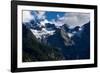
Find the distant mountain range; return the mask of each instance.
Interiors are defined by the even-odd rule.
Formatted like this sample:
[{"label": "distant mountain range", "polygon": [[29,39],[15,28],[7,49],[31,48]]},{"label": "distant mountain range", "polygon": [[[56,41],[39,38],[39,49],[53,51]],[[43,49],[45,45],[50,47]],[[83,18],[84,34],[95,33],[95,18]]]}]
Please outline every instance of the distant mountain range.
[{"label": "distant mountain range", "polygon": [[43,21],[37,21],[37,22],[33,20],[32,20],[28,23],[23,23],[23,60],[24,62],[29,61],[44,61],[51,60],[49,61],[54,60],[68,60],[85,59],[89,59],[90,57],[90,22],[87,23],[80,27],[81,26],[77,26],[74,28],[69,29],[67,25],[68,24],[62,24],[62,26],[58,26],[51,22],[45,21],[47,20]]}]

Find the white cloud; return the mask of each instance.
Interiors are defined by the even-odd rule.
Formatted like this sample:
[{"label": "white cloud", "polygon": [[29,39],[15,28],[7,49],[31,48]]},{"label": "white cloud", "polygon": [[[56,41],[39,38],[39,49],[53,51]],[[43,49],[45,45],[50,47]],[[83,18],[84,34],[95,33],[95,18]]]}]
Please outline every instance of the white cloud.
[{"label": "white cloud", "polygon": [[56,25],[55,26],[59,28],[60,26],[64,25],[64,22],[59,20],[52,22]]},{"label": "white cloud", "polygon": [[45,11],[36,11],[34,12],[38,20],[39,19],[42,20],[40,19],[45,19],[46,18],[45,13]]},{"label": "white cloud", "polygon": [[[31,11],[23,11],[23,22],[30,22],[30,20],[35,20],[36,19],[40,20],[40,22],[43,22],[48,23],[49,22],[55,24],[56,27],[59,27],[65,24],[70,28],[75,28],[73,27],[80,26],[81,27],[82,26],[90,21],[90,14],[88,13],[79,13],[71,12],[65,13],[65,15],[61,17],[58,15],[57,16],[57,21],[56,19],[52,19],[52,21],[47,21],[49,20],[45,21],[46,20],[46,16],[45,13],[47,12],[43,11],[34,11],[34,15],[31,14]],[[41,21],[41,20],[42,20],[43,21]]]},{"label": "white cloud", "polygon": [[64,25],[64,21],[62,20],[64,20],[62,16],[61,18],[58,14],[57,17],[57,19],[52,19],[51,23],[52,21],[52,24],[56,24],[54,25],[59,28],[60,26]]},{"label": "white cloud", "polygon": [[59,17],[57,21],[55,22],[56,26],[63,26],[61,25],[66,24],[69,28],[73,28],[77,26],[81,26],[80,27],[89,22],[90,21],[90,17],[89,13],[76,13],[70,12],[72,13],[64,13],[66,14],[62,17]]},{"label": "white cloud", "polygon": [[90,15],[87,13],[67,13],[67,16],[65,13],[64,22],[65,23],[66,23],[68,27],[69,25],[69,28],[73,28],[77,26],[81,26],[80,27],[89,22],[90,20]]},{"label": "white cloud", "polygon": [[[34,11],[33,15],[32,13],[31,15],[31,11],[23,11],[23,23],[28,23],[32,20],[37,21],[38,19],[40,23],[42,23],[43,26],[43,22],[47,23],[46,19],[45,18],[45,12],[43,11]],[[41,21],[41,20],[42,20],[43,21]]]},{"label": "white cloud", "polygon": [[31,11],[23,11],[23,23],[28,22],[30,22],[30,20],[34,19],[34,16],[31,15]]}]

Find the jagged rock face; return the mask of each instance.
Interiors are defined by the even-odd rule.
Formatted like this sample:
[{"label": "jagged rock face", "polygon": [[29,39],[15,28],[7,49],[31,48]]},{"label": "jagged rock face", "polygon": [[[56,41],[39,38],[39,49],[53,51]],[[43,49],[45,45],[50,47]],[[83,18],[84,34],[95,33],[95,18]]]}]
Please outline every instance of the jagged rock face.
[{"label": "jagged rock face", "polygon": [[23,24],[23,62],[27,62],[40,61],[49,61],[60,60],[64,60],[65,59],[60,50],[56,49],[58,48],[51,47],[42,43],[38,42],[38,40],[28,28]]},{"label": "jagged rock face", "polygon": [[65,29],[61,29],[60,34],[61,32],[61,35],[64,40],[65,47],[66,46],[70,46],[74,45],[74,42],[71,38],[68,32],[65,31]]},{"label": "jagged rock face", "polygon": [[[36,37],[38,40],[39,41],[42,43],[46,44],[49,43],[49,44],[51,43],[47,42],[48,38],[53,35],[56,35],[56,31],[60,30],[59,31],[60,35],[59,36],[63,37],[60,39],[63,39],[64,44],[67,46],[73,45],[74,43],[71,39],[71,34],[67,32],[69,31],[65,31],[68,30],[66,28],[68,27],[65,26],[66,24],[62,27],[60,28],[56,28],[56,26],[54,24],[46,23],[45,22],[44,26],[41,26],[36,24],[36,26],[33,25],[35,24],[31,24],[30,27],[28,26],[32,32]],[[32,22],[31,21],[31,23],[32,23]],[[32,26],[31,27],[31,25],[32,25]],[[56,38],[57,38],[57,37],[56,36]]]},{"label": "jagged rock face", "polygon": [[[45,46],[46,45],[51,47],[54,48],[52,49],[57,48],[55,49],[60,51],[56,54],[59,55],[58,53],[60,53],[61,56],[60,57],[56,56],[55,58],[55,53],[52,53],[53,51],[52,52],[50,48],[47,49],[47,47],[42,48],[43,49],[48,50],[46,51],[51,51],[46,53],[50,53],[48,55],[46,54],[47,55],[46,59],[43,58],[43,57],[40,59],[36,59],[38,57],[34,57],[36,60],[57,60],[64,59],[68,60],[75,59],[87,59],[91,56],[88,54],[90,54],[89,49],[90,51],[90,39],[89,41],[90,37],[90,23],[85,24],[81,27],[77,26],[75,28],[71,29],[68,28],[67,24],[64,24],[58,28],[58,27],[55,26],[55,24],[47,23],[43,23],[45,22],[39,23],[41,22],[36,23],[33,21],[32,21],[29,23],[22,24],[25,25],[27,27],[28,31],[32,32],[31,33],[30,37],[31,36],[30,40],[31,39],[34,40],[31,38],[33,37],[36,39],[33,39],[38,42],[35,42],[34,44],[31,43],[29,44],[30,41],[27,41],[27,43],[28,44],[30,45],[31,44],[32,44],[31,46],[32,46],[34,50],[34,48],[32,45],[37,44],[35,43],[40,44],[41,44]],[[40,47],[35,47],[38,48],[40,50],[41,48]],[[37,55],[41,54],[39,53],[37,54],[35,55]],[[24,39],[30,38],[28,37]],[[50,58],[50,59],[48,58],[49,56]],[[32,61],[34,61],[33,59]]]}]

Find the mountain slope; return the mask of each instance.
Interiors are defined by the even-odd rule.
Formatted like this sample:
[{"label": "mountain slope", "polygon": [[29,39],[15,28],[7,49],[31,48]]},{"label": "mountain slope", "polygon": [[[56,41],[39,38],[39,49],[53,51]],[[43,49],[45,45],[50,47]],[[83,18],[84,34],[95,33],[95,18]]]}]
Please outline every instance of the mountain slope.
[{"label": "mountain slope", "polygon": [[56,48],[51,47],[44,44],[41,44],[29,29],[23,24],[23,62],[27,62],[38,61],[48,61],[59,60],[63,60],[64,58],[61,52],[61,51]]},{"label": "mountain slope", "polygon": [[55,26],[56,25],[48,22],[45,22],[43,20],[41,25],[41,22],[40,24],[41,21],[37,23],[38,22],[36,22],[33,20],[32,19],[30,23],[23,24],[25,25],[26,25],[26,26],[33,36],[30,38],[35,37],[35,39],[38,39],[35,41],[38,41],[38,43],[46,46],[46,45],[50,47],[56,47],[58,51],[59,49],[61,54],[62,53],[64,58],[67,60],[76,59],[86,59],[90,58],[90,24],[89,22],[80,27],[81,26],[77,26],[74,28],[68,28],[67,24],[63,24],[62,26],[59,26],[59,28]]}]

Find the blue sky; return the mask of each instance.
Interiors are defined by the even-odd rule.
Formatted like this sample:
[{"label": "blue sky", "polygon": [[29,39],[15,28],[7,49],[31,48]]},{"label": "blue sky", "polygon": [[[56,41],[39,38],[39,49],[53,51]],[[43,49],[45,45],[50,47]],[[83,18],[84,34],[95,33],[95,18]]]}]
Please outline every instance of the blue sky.
[{"label": "blue sky", "polygon": [[60,15],[58,16],[63,17],[65,13],[66,12],[46,12],[45,14],[46,16],[46,20],[47,18],[50,22],[52,19],[57,19],[57,15]]},{"label": "blue sky", "polygon": [[90,20],[90,14],[89,13],[85,13],[73,12],[60,12],[46,11],[37,11],[34,10],[30,11],[23,11],[23,22],[29,22],[31,20],[36,20],[36,19],[40,20],[44,20],[45,23],[45,20],[49,22],[53,22],[52,23],[56,25],[54,26],[63,26],[61,25],[66,24],[69,28],[73,28],[77,26],[81,26],[80,27],[89,22]]},{"label": "blue sky", "polygon": [[[44,14],[47,20],[50,21],[53,19],[57,19],[57,15],[59,15],[59,17],[63,17],[65,13],[66,12],[57,12],[49,11],[45,11],[45,14]],[[37,11],[31,11],[31,14],[35,16],[36,16],[35,12],[39,12]],[[40,12],[42,12],[41,10]]]}]

